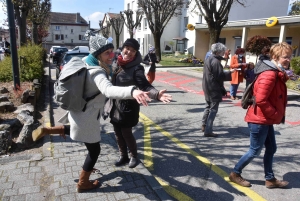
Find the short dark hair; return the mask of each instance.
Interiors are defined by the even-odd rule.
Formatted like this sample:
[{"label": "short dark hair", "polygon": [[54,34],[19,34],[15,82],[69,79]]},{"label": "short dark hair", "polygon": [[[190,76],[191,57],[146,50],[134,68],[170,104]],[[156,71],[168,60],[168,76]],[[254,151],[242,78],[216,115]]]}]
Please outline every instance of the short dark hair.
[{"label": "short dark hair", "polygon": [[245,53],[245,49],[243,48],[237,48],[237,51],[236,49],[235,54],[244,54]]}]

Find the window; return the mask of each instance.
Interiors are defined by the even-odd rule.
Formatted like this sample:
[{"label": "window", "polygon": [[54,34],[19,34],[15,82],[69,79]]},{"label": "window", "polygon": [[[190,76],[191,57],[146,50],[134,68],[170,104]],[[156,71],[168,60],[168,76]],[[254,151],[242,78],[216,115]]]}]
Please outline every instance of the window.
[{"label": "window", "polygon": [[68,38],[66,34],[65,37],[66,38]]},{"label": "window", "polygon": [[55,26],[55,30],[60,30],[60,26]]},{"label": "window", "polygon": [[68,29],[66,25],[65,28],[66,31]]},{"label": "window", "polygon": [[144,18],[144,30],[147,30],[148,23],[147,18]]},{"label": "window", "polygon": [[127,6],[127,10],[131,9],[130,8],[130,3],[128,3]]},{"label": "window", "polygon": [[64,35],[62,34],[55,34],[55,40],[64,40]]},{"label": "window", "polygon": [[138,26],[138,30],[141,30],[141,22]]},{"label": "window", "polygon": [[73,29],[71,29],[71,33],[73,34]]},{"label": "window", "polygon": [[200,15],[198,21],[198,23],[202,24],[202,20],[203,16]]},{"label": "window", "polygon": [[[279,37],[268,37],[268,40],[269,38],[272,43],[272,45],[273,45],[279,42]],[[286,42],[291,45],[292,41],[292,37],[286,37]]]},{"label": "window", "polygon": [[184,27],[186,31],[187,29],[188,21],[188,17],[184,17]]},{"label": "window", "polygon": [[73,39],[71,39],[71,43],[73,43]]},{"label": "window", "polygon": [[84,40],[84,38],[85,40],[84,35],[79,35],[79,40]]},{"label": "window", "polygon": [[140,45],[140,38],[138,38],[138,42]]}]

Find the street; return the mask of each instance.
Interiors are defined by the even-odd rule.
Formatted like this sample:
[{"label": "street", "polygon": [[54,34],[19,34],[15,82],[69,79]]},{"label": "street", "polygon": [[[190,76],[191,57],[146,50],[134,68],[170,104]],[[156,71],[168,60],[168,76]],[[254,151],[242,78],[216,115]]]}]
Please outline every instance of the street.
[{"label": "street", "polygon": [[[277,179],[282,179],[291,182],[287,189],[268,189],[264,186],[263,153],[245,168],[242,175],[245,179],[251,182],[252,187],[248,188],[241,187],[229,182],[228,175],[241,156],[248,150],[249,142],[249,133],[247,125],[244,121],[246,111],[240,107],[240,100],[233,101],[226,97],[220,105],[218,113],[214,123],[214,132],[218,134],[218,138],[205,138],[200,130],[202,114],[204,107],[204,96],[201,86],[201,76],[197,78],[198,71],[188,70],[192,76],[177,73],[172,70],[164,70],[158,69],[153,85],[158,89],[166,89],[173,97],[173,101],[169,104],[164,104],[153,100],[148,107],[141,106],[140,123],[133,129],[138,145],[139,158],[160,184],[166,192],[177,200],[295,200],[299,200],[300,175],[299,144],[299,131],[300,117],[299,96],[290,96],[286,113],[286,123],[275,126],[277,145],[277,152],[274,158],[274,172]],[[58,118],[65,112],[54,104],[53,111],[53,118],[57,125]],[[112,127],[108,120],[101,119],[104,131],[112,133]],[[243,84],[239,89],[238,97],[242,95]],[[55,70],[51,69],[52,79],[55,75]],[[229,90],[229,83],[226,83],[226,89]]]}]

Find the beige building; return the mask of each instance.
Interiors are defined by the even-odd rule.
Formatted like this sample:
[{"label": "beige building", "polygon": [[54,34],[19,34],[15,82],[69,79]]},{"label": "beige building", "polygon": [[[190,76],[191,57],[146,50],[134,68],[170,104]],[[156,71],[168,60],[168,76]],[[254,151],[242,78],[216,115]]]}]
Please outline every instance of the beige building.
[{"label": "beige building", "polygon": [[90,24],[80,16],[80,13],[65,13],[51,12],[49,20],[50,20],[49,31],[49,35],[43,43],[43,46],[48,50],[53,46],[62,46],[66,47],[70,49],[74,48],[76,46],[88,46],[88,42],[84,37],[85,32],[90,28]]},{"label": "beige building", "polygon": [[[220,41],[227,46],[227,48],[232,50],[231,53],[233,55],[236,49],[239,47],[245,48],[247,40],[255,35],[261,35],[267,37],[274,43],[286,41],[294,47],[293,56],[300,56],[299,45],[300,47],[300,15],[296,16],[289,16],[277,17],[278,22],[275,26],[271,27],[267,27],[266,24],[269,18],[254,19],[238,21],[229,21],[224,27],[221,32],[220,37]],[[196,24],[195,27],[196,40],[195,45],[195,56],[199,58],[204,58],[206,53],[209,49],[209,34],[207,24]],[[256,62],[256,55],[253,55],[247,51],[246,55],[247,62]]]}]

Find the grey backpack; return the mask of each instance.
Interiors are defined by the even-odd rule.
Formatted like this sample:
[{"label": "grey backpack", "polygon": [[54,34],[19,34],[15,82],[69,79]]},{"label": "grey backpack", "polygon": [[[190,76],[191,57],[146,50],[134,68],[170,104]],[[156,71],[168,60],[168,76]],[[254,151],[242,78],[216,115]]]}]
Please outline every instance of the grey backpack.
[{"label": "grey backpack", "polygon": [[73,111],[85,111],[87,103],[101,93],[99,92],[90,97],[84,98],[85,80],[86,82],[87,71],[90,69],[99,68],[99,66],[86,66],[84,62],[78,57],[73,57],[63,68],[58,79],[54,84],[54,97],[55,101],[59,104],[62,109]]}]

